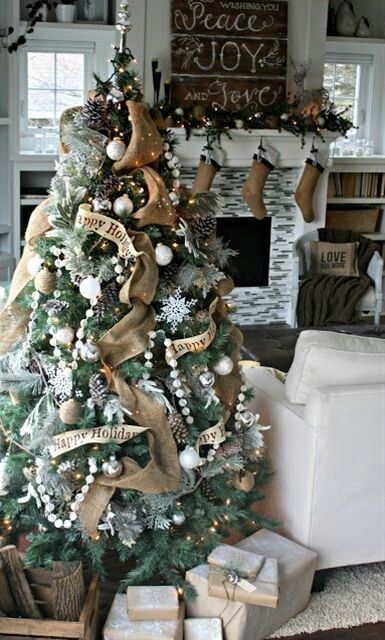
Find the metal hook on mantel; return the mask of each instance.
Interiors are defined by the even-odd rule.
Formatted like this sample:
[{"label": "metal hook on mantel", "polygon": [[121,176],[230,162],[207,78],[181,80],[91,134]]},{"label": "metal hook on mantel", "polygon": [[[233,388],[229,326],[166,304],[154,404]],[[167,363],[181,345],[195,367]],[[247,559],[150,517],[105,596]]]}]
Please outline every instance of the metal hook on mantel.
[{"label": "metal hook on mantel", "polygon": [[261,136],[260,139],[260,143],[258,147],[258,150],[261,151],[265,152],[266,150],[263,146],[263,136]]}]

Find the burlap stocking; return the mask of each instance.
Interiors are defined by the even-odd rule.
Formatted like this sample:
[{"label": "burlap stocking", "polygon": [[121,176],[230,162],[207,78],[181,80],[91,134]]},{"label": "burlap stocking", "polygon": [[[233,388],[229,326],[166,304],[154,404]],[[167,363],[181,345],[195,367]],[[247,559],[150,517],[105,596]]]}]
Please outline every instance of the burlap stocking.
[{"label": "burlap stocking", "polygon": [[212,185],[216,175],[222,169],[225,154],[218,144],[213,143],[210,148],[203,147],[200,158],[200,162],[195,180],[192,187],[192,194],[206,192],[210,191]]},{"label": "burlap stocking", "polygon": [[151,117],[147,107],[139,102],[131,101],[127,101],[127,105],[130,119],[132,124],[132,134],[131,139],[122,159],[113,165],[113,170],[115,174],[129,173],[134,169],[148,165],[156,161],[162,153],[163,149],[163,141],[157,128]]},{"label": "burlap stocking", "polygon": [[310,155],[305,162],[305,167],[303,171],[301,179],[295,193],[294,197],[297,204],[302,213],[305,222],[310,223],[315,219],[315,215],[313,207],[313,200],[315,191],[320,177],[324,170],[327,163],[327,157],[316,149],[313,148]]},{"label": "burlap stocking", "polygon": [[248,178],[242,190],[242,196],[255,217],[260,220],[264,218],[267,214],[267,210],[263,198],[263,190],[269,174],[275,167],[279,154],[274,148],[261,142],[256,153],[253,157],[253,161]]}]

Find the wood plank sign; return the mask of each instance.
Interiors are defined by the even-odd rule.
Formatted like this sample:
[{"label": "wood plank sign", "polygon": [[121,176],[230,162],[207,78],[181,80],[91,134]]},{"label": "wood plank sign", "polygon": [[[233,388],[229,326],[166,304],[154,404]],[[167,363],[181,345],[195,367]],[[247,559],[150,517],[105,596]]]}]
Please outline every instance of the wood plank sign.
[{"label": "wood plank sign", "polygon": [[285,98],[287,74],[287,38],[288,6],[286,0],[259,1],[203,0],[171,0],[172,64],[172,102],[179,106],[190,106],[194,103],[233,111],[239,109],[254,109],[267,112]]}]

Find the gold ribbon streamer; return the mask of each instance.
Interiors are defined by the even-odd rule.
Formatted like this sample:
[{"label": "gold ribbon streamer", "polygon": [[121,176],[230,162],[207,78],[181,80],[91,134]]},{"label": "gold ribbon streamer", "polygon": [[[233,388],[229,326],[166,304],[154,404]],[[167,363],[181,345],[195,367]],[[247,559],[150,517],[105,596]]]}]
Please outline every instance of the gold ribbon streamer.
[{"label": "gold ribbon streamer", "polygon": [[91,205],[87,204],[80,205],[76,219],[75,226],[87,229],[115,243],[118,247],[120,257],[127,259],[135,259],[138,255],[133,243],[123,224],[111,218],[96,212],[91,212]]},{"label": "gold ribbon streamer", "polygon": [[68,452],[83,446],[91,444],[115,443],[122,444],[147,431],[147,427],[141,427],[137,425],[132,425],[122,424],[113,426],[100,426],[88,429],[77,429],[59,434],[53,437],[53,445],[50,446],[49,450],[52,457],[56,458]]},{"label": "gold ribbon streamer", "polygon": [[209,308],[210,321],[209,328],[203,333],[193,337],[184,339],[175,340],[168,349],[173,355],[166,355],[166,361],[168,365],[173,358],[177,359],[189,352],[197,353],[206,350],[212,342],[216,334],[216,324],[212,316],[214,314],[218,301],[217,297],[211,304]]}]

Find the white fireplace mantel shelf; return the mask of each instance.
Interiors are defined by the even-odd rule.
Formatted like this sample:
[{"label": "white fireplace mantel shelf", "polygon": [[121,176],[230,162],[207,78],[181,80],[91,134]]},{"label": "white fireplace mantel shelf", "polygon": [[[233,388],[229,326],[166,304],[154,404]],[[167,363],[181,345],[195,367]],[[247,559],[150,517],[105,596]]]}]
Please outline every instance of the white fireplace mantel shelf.
[{"label": "white fireplace mantel shelf", "polygon": [[[228,131],[231,139],[224,133],[221,138],[221,144],[225,154],[225,166],[232,167],[246,167],[250,165],[261,139],[267,144],[271,145],[280,154],[277,166],[281,168],[298,167],[303,166],[304,160],[308,155],[314,139],[312,135],[306,135],[306,143],[303,148],[301,138],[285,131],[281,133],[277,130],[265,129],[248,131],[232,129]],[[190,138],[186,141],[186,132],[184,128],[174,128],[173,133],[178,141],[177,154],[183,165],[188,167],[196,166],[202,149],[206,142],[206,133],[198,129],[192,130]],[[323,135],[324,141],[320,138],[315,138],[315,146],[328,154],[330,145],[339,137],[339,133],[325,132]]]}]

